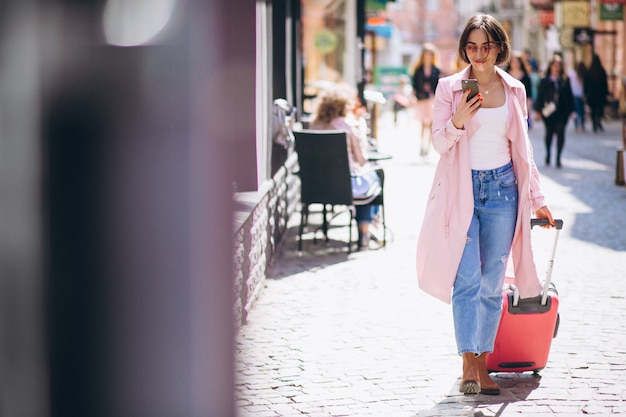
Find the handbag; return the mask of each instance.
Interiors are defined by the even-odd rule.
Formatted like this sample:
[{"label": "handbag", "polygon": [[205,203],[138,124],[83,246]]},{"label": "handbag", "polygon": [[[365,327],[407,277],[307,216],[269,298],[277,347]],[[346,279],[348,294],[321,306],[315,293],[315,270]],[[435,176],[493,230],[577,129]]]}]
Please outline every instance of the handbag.
[{"label": "handbag", "polygon": [[544,105],[541,112],[544,117],[546,118],[553,114],[556,110],[556,105],[555,103],[551,101],[544,104]]},{"label": "handbag", "polygon": [[372,170],[359,174],[355,174],[351,175],[353,200],[354,204],[359,205],[365,205],[371,203],[380,193],[382,189],[380,178],[376,172]]}]

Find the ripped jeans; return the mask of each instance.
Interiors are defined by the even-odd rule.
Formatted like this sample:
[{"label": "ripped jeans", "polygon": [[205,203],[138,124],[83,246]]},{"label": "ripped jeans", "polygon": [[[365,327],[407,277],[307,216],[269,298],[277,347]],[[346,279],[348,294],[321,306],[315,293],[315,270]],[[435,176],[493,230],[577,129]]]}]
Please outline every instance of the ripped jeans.
[{"label": "ripped jeans", "polygon": [[459,354],[467,352],[481,353],[493,351],[494,342],[501,315],[502,289],[509,254],[516,224],[518,205],[518,193],[516,179],[511,163],[502,167],[491,170],[472,171],[472,176],[474,199],[474,212],[467,236],[467,242],[458,268],[453,290],[452,303],[456,342]]}]

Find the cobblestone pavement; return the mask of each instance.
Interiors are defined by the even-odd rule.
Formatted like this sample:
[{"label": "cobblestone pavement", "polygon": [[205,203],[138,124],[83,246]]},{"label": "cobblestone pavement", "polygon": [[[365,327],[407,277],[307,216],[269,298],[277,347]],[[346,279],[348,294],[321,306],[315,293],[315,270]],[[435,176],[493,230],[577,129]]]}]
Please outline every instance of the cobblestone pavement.
[{"label": "cobblestone pavement", "polygon": [[[300,416],[376,416],[399,417],[448,416],[527,416],[626,415],[626,224],[626,187],[614,185],[616,150],[621,147],[621,122],[607,122],[604,133],[577,133],[570,125],[561,169],[544,166],[543,126],[538,122],[531,133],[544,190],[554,215],[564,220],[552,277],[560,293],[560,329],[552,344],[548,365],[539,375],[498,373],[494,377],[503,388],[499,396],[462,396],[458,391],[461,366],[454,341],[450,307],[418,290],[415,272],[415,248],[426,197],[434,171],[436,154],[420,159],[416,125],[402,114],[396,126],[388,114],[379,123],[380,150],[393,154],[393,160],[385,161],[387,222],[392,241],[384,249],[348,254],[345,249],[346,228],[333,228],[329,244],[305,242],[303,257],[296,257],[296,228],[291,228],[270,271],[266,285],[237,339],[236,394],[239,417]],[[537,265],[541,274],[547,263],[554,230],[533,230]],[[296,213],[293,220],[294,226],[300,219]]]}]

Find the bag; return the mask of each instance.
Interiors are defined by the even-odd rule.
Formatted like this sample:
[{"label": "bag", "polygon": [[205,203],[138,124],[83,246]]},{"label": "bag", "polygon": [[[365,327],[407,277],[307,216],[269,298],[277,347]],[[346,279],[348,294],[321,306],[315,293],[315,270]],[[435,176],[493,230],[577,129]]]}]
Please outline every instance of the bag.
[{"label": "bag", "polygon": [[544,106],[541,112],[544,117],[546,118],[553,114],[556,110],[556,104],[553,102],[548,102],[544,104]]},{"label": "bag", "polygon": [[365,205],[371,203],[380,193],[382,189],[380,178],[376,172],[377,171],[368,171],[359,175],[351,175],[353,200],[355,205]]}]

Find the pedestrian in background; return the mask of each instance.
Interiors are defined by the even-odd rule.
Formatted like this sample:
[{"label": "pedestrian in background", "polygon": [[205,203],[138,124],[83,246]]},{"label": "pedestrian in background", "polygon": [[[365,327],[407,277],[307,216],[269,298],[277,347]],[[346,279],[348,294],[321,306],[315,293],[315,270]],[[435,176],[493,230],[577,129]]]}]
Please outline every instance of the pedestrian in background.
[{"label": "pedestrian in background", "polygon": [[539,64],[535,58],[534,58],[530,49],[526,48],[523,52],[523,61],[526,66],[527,72],[530,73],[534,71],[538,71],[539,67]]},{"label": "pedestrian in background", "polygon": [[531,122],[529,126],[529,130],[533,125],[533,121],[537,121],[540,120],[540,115],[534,111],[534,103],[538,94],[537,91],[540,83],[541,77],[539,73],[539,66],[536,60],[532,60],[528,65],[527,63],[527,68],[530,67],[529,75],[531,80],[531,95],[530,99],[531,105],[528,110],[529,112],[529,119]]},{"label": "pedestrian in background", "polygon": [[[452,305],[455,335],[458,353],[463,358],[463,371],[459,390],[465,394],[498,394],[501,388],[490,377],[485,364],[487,354],[493,351],[495,338],[501,315],[502,290],[509,254],[514,264],[516,284],[523,298],[539,295],[542,289],[532,256],[530,219],[533,210],[537,218],[546,218],[554,225],[551,212],[545,204],[527,130],[526,90],[521,82],[498,67],[510,58],[510,42],[504,27],[491,15],[475,14],[467,23],[459,39],[458,53],[469,66],[461,71],[440,80],[434,98],[433,147],[440,155],[417,244],[417,270],[419,285],[422,290]],[[462,90],[462,79],[477,79],[480,93],[469,100],[470,89]]]},{"label": "pedestrian in background", "polygon": [[557,136],[556,151],[556,164],[557,168],[561,168],[561,157],[565,142],[565,136],[567,123],[571,114],[574,110],[574,100],[569,80],[564,71],[561,56],[555,55],[549,65],[545,77],[541,80],[538,90],[537,98],[534,104],[536,111],[541,114],[545,127],[545,140],[544,138],[546,152],[545,161],[546,165],[550,165],[551,161],[551,152],[553,136]]},{"label": "pedestrian in background", "polygon": [[[510,74],[517,79],[521,81],[524,86],[526,92],[527,102],[527,108],[531,107],[532,88],[531,79],[527,69],[527,66],[524,60],[522,53],[517,51],[513,51],[510,59],[508,63],[505,67],[505,71],[506,71]],[[531,122],[530,111],[527,121],[530,128]]]},{"label": "pedestrian in background", "polygon": [[431,145],[432,135],[432,129],[433,111],[432,107],[434,94],[440,77],[440,69],[438,66],[438,51],[434,44],[428,43],[424,43],[421,53],[412,71],[412,85],[414,94],[417,101],[416,106],[416,116],[421,125],[420,148],[420,155],[424,156],[428,154]]},{"label": "pedestrian in background", "polygon": [[608,102],[607,98],[608,94],[608,87],[607,74],[602,64],[598,55],[594,54],[584,82],[585,86],[585,96],[590,109],[590,115],[594,132],[603,131],[602,119],[604,115],[604,109]]},{"label": "pedestrian in background", "polygon": [[581,61],[579,61],[574,68],[570,69],[568,76],[569,79],[574,101],[574,110],[575,116],[574,120],[575,126],[575,130],[585,132],[585,99],[584,84],[586,73],[586,65]]}]

